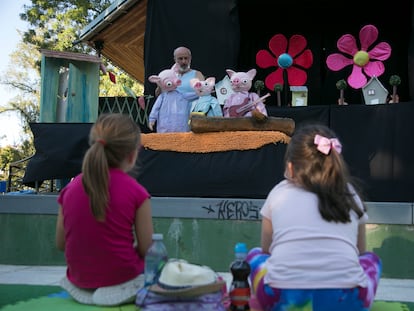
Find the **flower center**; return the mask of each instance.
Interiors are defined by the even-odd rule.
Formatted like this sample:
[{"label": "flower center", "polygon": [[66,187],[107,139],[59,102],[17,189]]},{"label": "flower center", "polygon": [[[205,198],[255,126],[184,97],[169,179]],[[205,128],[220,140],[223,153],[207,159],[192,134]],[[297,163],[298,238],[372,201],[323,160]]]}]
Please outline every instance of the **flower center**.
[{"label": "flower center", "polygon": [[366,51],[362,51],[362,50],[356,53],[353,58],[354,63],[360,67],[364,67],[369,61],[369,55]]},{"label": "flower center", "polygon": [[290,67],[293,63],[293,59],[292,58],[289,54],[285,53],[282,53],[278,58],[278,66],[284,69],[286,69]]}]

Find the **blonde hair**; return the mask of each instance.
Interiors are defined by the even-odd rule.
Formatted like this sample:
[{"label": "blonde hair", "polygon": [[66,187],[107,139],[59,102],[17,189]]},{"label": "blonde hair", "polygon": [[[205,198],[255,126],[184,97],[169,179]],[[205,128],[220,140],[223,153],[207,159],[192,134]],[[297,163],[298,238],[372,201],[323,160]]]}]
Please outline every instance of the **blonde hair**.
[{"label": "blonde hair", "polygon": [[118,113],[112,114],[101,114],[91,129],[89,135],[89,148],[84,157],[82,165],[82,181],[85,191],[89,197],[90,207],[93,215],[97,220],[104,221],[107,207],[110,198],[108,190],[109,182],[109,168],[119,168],[131,153],[135,151],[139,147],[141,138],[140,128],[128,115]]},{"label": "blonde hair", "polygon": [[294,173],[294,182],[306,190],[314,193],[318,196],[319,202],[319,211],[324,220],[345,223],[350,222],[350,210],[354,210],[357,214],[361,218],[363,214],[356,202],[350,187],[357,190],[355,185],[351,182],[351,178],[346,164],[341,154],[340,155],[333,147],[327,155],[319,151],[314,141],[315,135],[319,134],[327,138],[337,138],[335,133],[331,129],[324,125],[318,124],[307,124],[296,129],[287,147],[285,158],[286,164],[291,161]]}]

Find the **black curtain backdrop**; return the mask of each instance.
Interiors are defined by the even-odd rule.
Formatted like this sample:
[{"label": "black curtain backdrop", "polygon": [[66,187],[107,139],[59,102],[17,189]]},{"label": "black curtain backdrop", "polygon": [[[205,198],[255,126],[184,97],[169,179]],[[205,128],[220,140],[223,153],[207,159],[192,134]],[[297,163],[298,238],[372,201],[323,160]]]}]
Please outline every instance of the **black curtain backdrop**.
[{"label": "black curtain backdrop", "polygon": [[52,179],[64,179],[73,177],[81,171],[82,160],[85,153],[89,146],[88,139],[91,123],[31,123],[30,127],[34,137],[35,155],[30,159],[22,182],[31,187],[35,187],[35,182],[41,182]]},{"label": "black curtain backdrop", "polygon": [[173,54],[174,49],[180,46],[186,46],[192,50],[192,67],[202,72],[206,78],[212,76],[219,82],[226,74],[225,69],[237,67],[237,58],[239,54],[239,22],[237,0],[210,0],[206,1],[194,0],[176,0],[172,1],[154,0],[147,0],[147,16],[144,53],[145,71],[145,94],[154,95],[156,85],[148,81],[148,77],[174,65]]},{"label": "black curtain backdrop", "polygon": [[138,173],[137,180],[144,185],[152,195],[164,197],[199,197],[244,198],[265,198],[274,185],[283,178],[284,166],[283,159],[287,144],[277,143],[279,144],[270,144],[256,150],[203,153],[183,153],[164,151],[142,150],[138,163]]},{"label": "black curtain backdrop", "polygon": [[[307,107],[272,107],[269,115],[294,119],[297,127],[306,122],[318,122],[329,126],[337,133],[343,145],[343,155],[350,168],[351,174],[359,179],[366,194],[366,200],[380,202],[414,202],[414,145],[414,140],[410,137],[414,131],[414,123],[412,119],[414,112],[414,101],[395,104],[339,106],[335,105],[327,105]],[[283,177],[284,165],[283,161],[286,145],[280,143],[248,151],[233,151],[201,154],[191,153],[183,153],[142,149],[138,161],[138,169],[136,177],[150,192],[154,196],[189,197],[224,197],[265,198],[269,190]],[[27,166],[23,182],[33,187],[36,181],[71,178],[80,172],[83,155],[87,148],[90,123],[30,123],[34,138],[36,153]]]},{"label": "black curtain backdrop", "polygon": [[414,130],[412,117],[414,112],[413,105],[397,104],[370,106],[333,106],[330,111],[331,126],[343,142],[344,148],[343,155],[349,165],[352,175],[358,177],[363,183],[363,187],[372,199],[384,197],[392,201],[399,199],[403,201],[410,201],[414,196],[413,188],[414,174],[414,144],[411,136]]},{"label": "black curtain backdrop", "polygon": [[[400,75],[402,82],[398,89],[400,101],[409,101],[413,97],[414,89],[414,65],[413,0],[396,0],[389,2],[352,0],[341,2],[329,0],[293,0],[289,1],[247,0],[211,0],[207,1],[195,0],[178,0],[172,1],[148,0],[147,21],[145,39],[145,94],[154,94],[155,86],[146,80],[149,75],[155,74],[173,65],[173,49],[184,44],[193,51],[193,67],[203,72],[205,76],[214,76],[218,82],[226,75],[225,69],[244,71],[255,68],[259,71],[255,80],[262,80],[275,69],[263,69],[256,66],[255,55],[261,49],[268,49],[268,42],[273,35],[280,33],[289,38],[293,35],[300,34],[306,38],[314,57],[313,66],[307,70],[308,105],[335,105],[340,94],[335,85],[338,80],[347,78],[351,72],[351,66],[336,73],[329,70],[325,62],[327,56],[338,51],[336,45],[339,38],[345,34],[353,34],[359,43],[358,35],[361,28],[369,23],[376,26],[379,32],[378,42],[385,41],[393,47],[391,57],[384,62],[386,72],[378,78],[391,94],[392,90],[389,81],[390,75]],[[350,104],[364,104],[362,92],[348,87],[345,91],[345,99]],[[290,91],[285,90],[282,97],[289,101]],[[272,98],[267,100],[272,106],[275,102],[273,93]]]}]

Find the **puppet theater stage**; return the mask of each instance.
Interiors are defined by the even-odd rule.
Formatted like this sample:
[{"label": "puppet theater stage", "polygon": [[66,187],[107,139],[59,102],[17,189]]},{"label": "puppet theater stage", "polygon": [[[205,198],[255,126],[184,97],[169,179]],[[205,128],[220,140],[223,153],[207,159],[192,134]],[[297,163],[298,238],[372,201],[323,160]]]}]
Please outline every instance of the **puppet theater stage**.
[{"label": "puppet theater stage", "polygon": [[[287,39],[298,33],[307,39],[307,47],[313,54],[313,65],[307,69],[308,107],[286,107],[290,91],[284,90],[282,107],[277,107],[274,92],[268,89],[262,90],[273,95],[266,100],[269,114],[276,117],[288,117],[293,119],[297,126],[302,122],[317,121],[329,126],[337,132],[345,146],[344,155],[354,175],[362,180],[367,193],[367,200],[377,202],[413,202],[414,168],[411,160],[414,150],[409,136],[412,131],[414,80],[414,7],[412,1],[397,0],[385,6],[372,1],[362,1],[350,0],[344,5],[327,0],[311,1],[304,0],[282,1],[213,0],[209,2],[181,0],[172,2],[125,0],[133,8],[144,3],[145,15],[144,76],[145,94],[154,94],[155,85],[149,82],[147,77],[171,66],[173,48],[182,45],[190,47],[193,55],[192,67],[201,70],[206,77],[213,76],[218,80],[225,76],[225,69],[229,68],[244,71],[257,68],[256,80],[264,80],[275,68],[259,68],[256,63],[256,54],[259,50],[268,49],[269,39],[276,34],[283,34]],[[277,143],[250,150],[231,150],[216,153],[181,152],[143,148],[138,178],[154,196],[171,197],[235,197],[263,199],[272,186],[283,177],[283,163],[284,143]],[[392,48],[391,56],[383,62],[386,71],[379,78],[383,85],[391,91],[388,82],[391,75],[400,75],[402,83],[397,87],[400,103],[391,105],[365,105],[361,89],[346,88],[345,93],[346,106],[337,106],[339,93],[335,85],[339,79],[346,79],[351,73],[351,65],[335,72],[327,68],[326,61],[327,56],[338,51],[337,42],[343,34],[352,34],[358,42],[358,34],[362,27],[369,24],[374,25],[378,30],[378,42],[387,42]],[[85,139],[89,124],[32,124],[38,152],[28,165],[24,181],[28,185],[47,179],[69,178],[79,171],[81,158],[87,144]],[[140,125],[144,134],[149,132],[144,120]],[[324,18],[319,23],[314,20],[324,12]],[[116,31],[117,23],[116,19],[109,27]],[[177,22],[177,16],[187,17]],[[105,56],[105,41],[102,52]],[[100,112],[109,111],[101,107]],[[60,143],[64,137],[65,144]]]},{"label": "puppet theater stage", "polygon": [[[267,102],[270,116],[293,118],[298,126],[301,122],[316,121],[326,124],[338,133],[344,145],[344,156],[355,176],[361,179],[365,189],[373,226],[368,235],[369,244],[385,261],[385,277],[414,278],[411,231],[413,226],[414,182],[414,145],[411,135],[414,131],[414,92],[413,81],[414,65],[413,4],[409,1],[393,1],[385,6],[372,2],[349,1],[341,4],[326,0],[318,1],[297,0],[283,3],[278,1],[216,0],[202,2],[178,0],[171,2],[148,0],[145,42],[145,77],[171,66],[173,49],[181,44],[190,47],[193,54],[192,67],[200,70],[207,76],[224,77],[226,68],[242,70],[256,68],[255,55],[259,49],[267,49],[269,39],[276,33],[282,33],[288,38],[296,33],[305,36],[314,57],[314,63],[308,71],[309,107],[276,107],[273,95]],[[204,153],[142,148],[136,177],[153,194],[156,229],[168,236],[167,247],[175,251],[172,255],[203,263],[223,272],[232,258],[232,245],[242,237],[250,246],[257,244],[260,205],[272,186],[283,177],[283,157],[286,144],[280,140],[254,149]],[[336,43],[339,37],[345,33],[357,34],[363,25],[374,24],[379,29],[379,40],[388,42],[392,47],[392,55],[385,63],[386,70],[380,81],[388,88],[388,78],[395,73],[401,76],[402,82],[398,89],[400,104],[364,105],[360,90],[347,89],[345,95],[348,106],[337,106],[338,92],[334,83],[348,76],[350,72],[333,72],[326,69],[325,57],[337,50]],[[0,224],[20,228],[31,236],[30,240],[17,234],[13,241],[29,247],[22,252],[15,249],[11,243],[0,237],[2,243],[8,251],[1,254],[0,262],[24,264],[29,260],[36,263],[63,264],[63,256],[50,248],[56,212],[55,195],[5,196],[1,198],[5,211],[0,216]],[[81,159],[87,147],[87,136],[91,123],[37,123],[31,125],[35,140],[36,153],[27,166],[24,182],[29,186],[44,180],[70,178],[80,171]],[[264,80],[270,71],[259,68],[256,78]],[[144,80],[146,94],[152,94],[155,87]],[[36,225],[23,214],[34,210]],[[204,248],[222,256],[219,261]],[[42,255],[33,245],[42,245]],[[187,16],[177,23],[176,16]],[[144,123],[142,129],[145,135],[148,131]],[[315,20],[325,12],[323,20]]]},{"label": "puppet theater stage", "polygon": [[[141,148],[136,178],[148,189],[153,196],[162,197],[203,197],[264,199],[272,187],[283,178],[284,167],[283,158],[287,141],[286,137],[276,137],[262,143],[261,133],[269,134],[269,132],[249,132],[238,145],[228,146],[226,150],[211,152],[204,150],[197,150],[197,146],[189,147],[183,152],[172,146],[151,145],[151,140],[148,136],[165,134],[143,134],[143,148]],[[414,124],[411,119],[414,114],[414,103],[403,102],[395,104],[373,105],[287,107],[274,107],[269,110],[271,115],[293,119],[297,126],[304,122],[317,122],[327,125],[337,132],[344,146],[343,153],[353,175],[360,179],[368,201],[379,202],[414,202],[414,162],[414,144],[410,136],[414,131]],[[36,153],[28,163],[23,182],[34,187],[35,183],[47,180],[71,178],[80,172],[82,157],[88,146],[88,133],[92,123],[32,123],[31,127],[35,138]],[[198,140],[199,148],[204,147],[203,139],[210,133],[192,134],[192,140]],[[244,139],[257,140],[257,146],[250,147]],[[215,138],[221,140],[219,132]],[[169,134],[173,137],[181,134]]]}]

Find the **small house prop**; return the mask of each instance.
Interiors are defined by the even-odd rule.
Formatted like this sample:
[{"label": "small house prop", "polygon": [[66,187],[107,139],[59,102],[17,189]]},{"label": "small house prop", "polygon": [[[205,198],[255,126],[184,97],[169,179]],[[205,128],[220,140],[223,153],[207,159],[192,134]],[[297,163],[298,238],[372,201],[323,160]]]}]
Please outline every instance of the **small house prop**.
[{"label": "small house prop", "polygon": [[292,106],[307,106],[308,90],[306,86],[290,86],[290,90],[292,93]]},{"label": "small house prop", "polygon": [[362,87],[363,94],[365,102],[366,105],[381,104],[386,103],[388,94],[388,90],[384,87],[378,79],[378,78],[374,76],[368,81],[366,85]]}]

